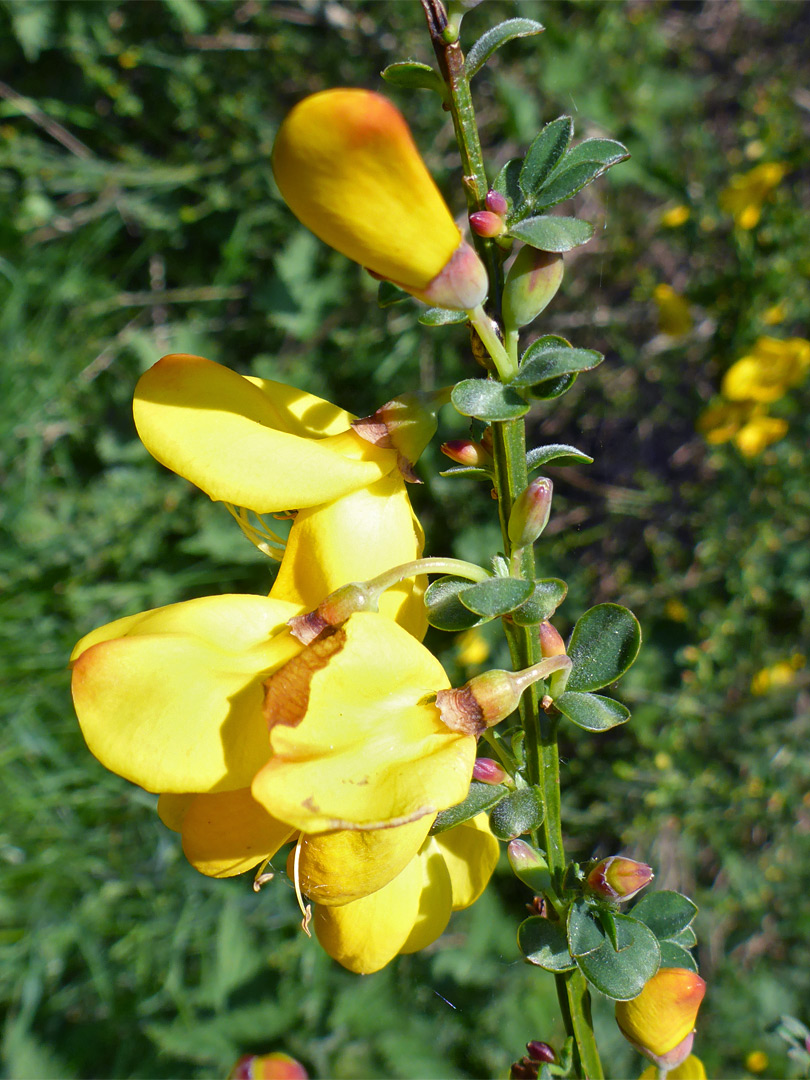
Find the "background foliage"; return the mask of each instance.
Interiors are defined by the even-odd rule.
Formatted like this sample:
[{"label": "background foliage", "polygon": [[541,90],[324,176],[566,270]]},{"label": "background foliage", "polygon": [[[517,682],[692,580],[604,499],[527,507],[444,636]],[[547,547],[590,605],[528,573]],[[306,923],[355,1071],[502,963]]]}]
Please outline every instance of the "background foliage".
[{"label": "background foliage", "polygon": [[[527,1039],[557,1036],[552,978],[518,963],[513,936],[529,894],[507,873],[432,949],[361,980],[340,970],[300,934],[292,892],[282,874],[257,898],[246,880],[212,883],[193,872],[153,812],[154,799],[108,774],[87,755],[70,708],[66,658],[77,636],[120,615],[214,591],[265,591],[273,570],[237,533],[225,511],[155,464],[136,441],[129,406],[136,377],[165,351],[196,351],[245,372],[295,383],[363,414],[399,390],[475,375],[463,328],[420,328],[415,304],[377,310],[371,279],[297,227],[274,188],[268,160],[279,118],[303,94],[340,83],[380,89],[379,70],[404,56],[432,61],[416,3],[5,0],[0,6],[0,377],[3,490],[0,562],[4,726],[0,996],[5,1010],[4,1065],[9,1077],[218,1077],[244,1051],[288,1050],[319,1076],[502,1076]],[[710,984],[697,1043],[712,1076],[799,1075],[771,1026],[785,1012],[810,1021],[810,779],[807,645],[810,405],[805,384],[789,389],[771,411],[789,422],[787,437],[748,459],[731,443],[709,447],[696,427],[728,367],[765,334],[784,339],[805,334],[810,312],[808,181],[810,13],[805,5],[761,3],[493,3],[466,16],[466,46],[498,19],[519,14],[542,19],[546,34],[507,46],[474,83],[491,171],[524,148],[542,123],[571,111],[580,137],[607,134],[625,142],[634,157],[581,196],[577,213],[599,223],[596,239],[568,259],[564,288],[539,328],[608,355],[563,400],[537,409],[536,434],[595,454],[594,466],[551,470],[557,492],[543,570],[570,580],[562,631],[591,603],[615,599],[639,614],[647,643],[620,693],[635,713],[631,724],[600,737],[577,734],[565,748],[564,792],[570,852],[581,858],[623,850],[655,865],[660,886],[685,890],[699,902],[700,969]],[[440,479],[435,451],[421,466],[427,484],[414,495],[434,552],[486,559],[500,546],[488,499],[471,481]],[[451,130],[433,95],[394,91],[455,210],[462,210]],[[739,229],[720,197],[734,175],[765,161],[785,164],[786,176],[767,196],[756,228]],[[598,1012],[613,1076],[639,1070],[604,1008]],[[456,678],[474,672],[462,643],[438,634],[432,643]],[[444,410],[442,437],[463,434],[462,420]],[[664,284],[685,300],[667,306]],[[502,658],[494,635],[488,667]]]}]

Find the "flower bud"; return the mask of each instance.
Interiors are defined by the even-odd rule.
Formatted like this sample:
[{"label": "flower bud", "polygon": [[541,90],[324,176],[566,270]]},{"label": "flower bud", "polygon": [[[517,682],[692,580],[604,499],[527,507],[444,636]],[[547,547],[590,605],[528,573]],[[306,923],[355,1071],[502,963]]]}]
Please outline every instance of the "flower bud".
[{"label": "flower bud", "polygon": [[511,510],[508,526],[508,536],[514,548],[519,549],[531,544],[541,535],[549,519],[551,506],[553,486],[550,479],[539,477],[532,481],[516,499]]},{"label": "flower bud", "polygon": [[504,195],[491,188],[487,194],[485,200],[486,209],[499,216],[503,217],[508,213],[508,203]]},{"label": "flower bud", "polygon": [[499,763],[492,759],[486,758],[477,758],[474,765],[472,778],[480,782],[493,785],[506,783],[511,779],[507,773]]},{"label": "flower bud", "polygon": [[547,657],[566,655],[566,647],[562,637],[557,630],[550,622],[546,620],[538,626],[537,632],[542,656]]},{"label": "flower bud", "polygon": [[547,1043],[541,1041],[533,1040],[527,1043],[527,1050],[530,1058],[534,1061],[546,1063],[555,1063],[557,1059],[553,1048]]},{"label": "flower bud", "polygon": [[661,1068],[672,1069],[684,1062],[690,1055],[693,1042],[696,1017],[706,989],[705,981],[693,971],[682,968],[661,968],[645,985],[640,994],[634,1000],[617,1002],[615,1008],[616,1021],[623,1035],[641,1052]]},{"label": "flower bud", "polygon": [[508,845],[507,852],[511,868],[517,877],[537,894],[547,891],[551,885],[551,876],[545,856],[525,841],[521,839],[512,839]]},{"label": "flower bud", "polygon": [[518,253],[507,275],[503,295],[503,318],[508,329],[513,330],[529,324],[544,310],[558,292],[563,276],[563,259],[561,254],[541,251],[525,245]]},{"label": "flower bud", "polygon": [[413,471],[413,466],[437,429],[437,410],[450,399],[447,390],[431,392],[416,392],[406,393],[386,403],[369,416],[352,421],[352,429],[365,440],[380,448],[397,450],[399,469],[408,482],[422,483]]},{"label": "flower bud", "polygon": [[485,467],[491,464],[491,456],[482,444],[465,439],[446,441],[440,448],[443,454],[460,465],[471,467]]},{"label": "flower bud", "polygon": [[308,1075],[302,1064],[285,1053],[274,1053],[267,1055],[245,1055],[238,1060],[229,1074],[228,1080],[308,1080]]},{"label": "flower bud", "polygon": [[298,219],[327,244],[369,269],[375,276],[389,280],[428,303],[460,310],[473,309],[485,300],[488,287],[487,272],[475,252],[462,238],[449,210],[425,166],[402,114],[383,96],[361,89],[343,88],[320,92],[303,99],[282,122],[273,151],[273,172],[282,195]]},{"label": "flower bud", "polygon": [[595,892],[613,901],[622,902],[632,898],[653,880],[655,874],[648,865],[620,856],[613,856],[602,860],[591,869],[586,878],[588,886]]},{"label": "flower bud", "polygon": [[506,227],[504,220],[495,213],[486,210],[484,211],[477,211],[470,215],[469,220],[472,230],[479,236],[489,238],[493,238],[499,236],[505,231]]}]

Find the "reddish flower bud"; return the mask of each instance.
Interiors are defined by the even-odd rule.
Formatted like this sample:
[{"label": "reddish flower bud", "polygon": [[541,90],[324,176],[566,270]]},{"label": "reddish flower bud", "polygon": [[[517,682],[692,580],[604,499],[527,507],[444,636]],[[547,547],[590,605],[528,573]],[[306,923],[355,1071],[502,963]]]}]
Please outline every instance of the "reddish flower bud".
[{"label": "reddish flower bud", "polygon": [[545,856],[522,839],[513,839],[508,844],[507,853],[511,868],[518,878],[536,892],[543,892],[550,888],[551,882],[551,876]]},{"label": "reddish flower bud", "polygon": [[546,308],[558,291],[563,277],[563,262],[561,254],[540,251],[525,245],[519,252],[507,275],[503,295],[503,317],[508,330],[515,330],[530,323]]},{"label": "reddish flower bud", "polygon": [[274,1053],[267,1055],[245,1055],[238,1060],[231,1071],[228,1080],[308,1080],[308,1075],[302,1064],[285,1053]]},{"label": "reddish flower bud", "polygon": [[469,219],[472,230],[478,235],[484,237],[491,238],[499,236],[504,232],[506,227],[502,218],[496,214],[489,211],[477,211],[470,215]]},{"label": "reddish flower bud", "polygon": [[621,902],[628,900],[637,894],[653,880],[655,874],[648,865],[619,856],[613,856],[600,861],[589,872],[586,879],[589,887],[595,892],[611,900]]},{"label": "reddish flower bud", "polygon": [[553,1049],[549,1044],[540,1041],[532,1040],[527,1045],[527,1050],[531,1059],[535,1061],[547,1063],[552,1063],[556,1062],[556,1055]]},{"label": "reddish flower bud", "polygon": [[465,439],[449,441],[441,445],[441,451],[447,457],[461,465],[473,467],[488,466],[491,462],[491,455],[481,444]]},{"label": "reddish flower bud", "polygon": [[530,483],[518,497],[513,505],[508,525],[508,535],[515,549],[519,549],[533,543],[542,533],[549,519],[551,506],[553,486],[550,479],[539,477]]},{"label": "reddish flower bud", "polygon": [[542,657],[548,657],[565,655],[566,651],[566,646],[561,636],[554,626],[548,621],[545,621],[538,626],[538,635]]},{"label": "reddish flower bud", "polygon": [[504,195],[492,189],[487,194],[485,200],[486,209],[503,218],[508,211],[508,203]]},{"label": "reddish flower bud", "polygon": [[502,784],[509,779],[508,775],[501,765],[493,759],[485,758],[477,758],[474,765],[473,772],[473,779],[488,784]]}]

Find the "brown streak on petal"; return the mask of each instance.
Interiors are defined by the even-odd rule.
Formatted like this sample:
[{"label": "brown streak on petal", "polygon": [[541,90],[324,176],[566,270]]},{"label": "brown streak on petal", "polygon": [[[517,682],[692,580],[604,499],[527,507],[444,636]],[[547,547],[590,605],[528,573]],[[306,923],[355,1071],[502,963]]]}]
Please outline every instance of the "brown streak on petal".
[{"label": "brown streak on petal", "polygon": [[264,682],[265,693],[263,712],[269,731],[278,723],[295,728],[304,718],[308,705],[311,680],[316,673],[327,665],[331,657],[342,650],[346,641],[346,631],[338,629],[321,637],[306,648],[302,653],[290,660]]},{"label": "brown streak on petal", "polygon": [[451,730],[466,735],[478,735],[486,729],[487,725],[483,710],[469,686],[439,691],[436,696],[436,705],[440,713],[443,723]]}]

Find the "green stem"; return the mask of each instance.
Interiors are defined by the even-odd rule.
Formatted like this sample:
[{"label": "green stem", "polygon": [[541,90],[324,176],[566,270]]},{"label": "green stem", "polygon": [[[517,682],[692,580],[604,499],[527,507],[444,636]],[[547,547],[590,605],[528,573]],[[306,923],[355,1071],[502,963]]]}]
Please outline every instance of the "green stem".
[{"label": "green stem", "polygon": [[[545,810],[543,837],[555,892],[561,893],[566,860],[562,834],[556,711],[542,709],[542,684],[530,686],[521,697],[520,713],[525,735],[527,781],[541,791]],[[436,56],[449,92],[449,103],[464,170],[464,184],[469,211],[483,209],[488,187],[464,57],[457,40],[447,41],[447,17],[440,0],[422,0]],[[494,475],[504,548],[511,561],[512,573],[527,580],[536,579],[533,545],[512,553],[507,526],[514,501],[528,484],[524,420],[492,423]],[[579,969],[555,976],[566,1032],[575,1039],[575,1068],[579,1077],[602,1080],[603,1072],[593,1032],[588,986]],[[509,381],[517,372],[518,340],[515,334],[508,336],[506,348],[483,308],[470,313],[471,319],[503,382]],[[514,669],[530,668],[542,659],[537,634],[506,619],[504,623]],[[474,242],[487,267],[490,281],[488,311],[498,314],[502,283],[501,260],[493,244],[476,236]],[[538,843],[539,837],[532,833],[533,843]]]}]

